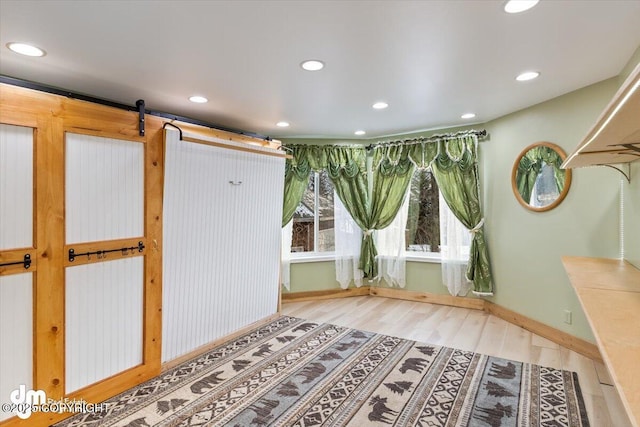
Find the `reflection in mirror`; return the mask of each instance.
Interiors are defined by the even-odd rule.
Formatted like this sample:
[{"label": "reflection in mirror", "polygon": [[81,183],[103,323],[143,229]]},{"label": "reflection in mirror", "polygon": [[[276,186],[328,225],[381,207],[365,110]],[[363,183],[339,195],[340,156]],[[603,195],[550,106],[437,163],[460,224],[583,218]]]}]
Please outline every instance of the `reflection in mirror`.
[{"label": "reflection in mirror", "polygon": [[[543,207],[549,205],[558,198],[562,187],[556,179],[556,174],[554,174],[554,166],[550,166],[545,163],[542,168],[537,177],[531,193],[530,199],[528,203],[532,206],[537,207]],[[565,170],[559,170],[560,174],[564,175]]]},{"label": "reflection in mirror", "polygon": [[536,211],[544,211],[552,209],[562,201],[568,192],[571,179],[571,170],[564,170],[559,167],[567,156],[558,145],[546,142],[540,142],[525,148],[516,160],[512,173],[512,187],[518,201],[526,208]]}]

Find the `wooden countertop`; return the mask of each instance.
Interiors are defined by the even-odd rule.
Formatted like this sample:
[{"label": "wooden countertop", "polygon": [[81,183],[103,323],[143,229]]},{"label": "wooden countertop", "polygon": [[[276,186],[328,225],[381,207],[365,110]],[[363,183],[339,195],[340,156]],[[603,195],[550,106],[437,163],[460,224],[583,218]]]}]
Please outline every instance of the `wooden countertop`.
[{"label": "wooden countertop", "polygon": [[599,348],[631,421],[634,426],[638,427],[640,420],[640,270],[624,260],[565,256],[562,261],[592,329]]}]

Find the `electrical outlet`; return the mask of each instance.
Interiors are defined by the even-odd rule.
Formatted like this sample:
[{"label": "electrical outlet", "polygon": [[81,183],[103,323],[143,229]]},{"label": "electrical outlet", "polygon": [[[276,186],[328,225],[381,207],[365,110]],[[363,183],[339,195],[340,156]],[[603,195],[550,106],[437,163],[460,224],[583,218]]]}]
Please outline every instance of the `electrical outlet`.
[{"label": "electrical outlet", "polygon": [[572,312],[569,310],[564,310],[564,322],[567,324],[572,324]]}]

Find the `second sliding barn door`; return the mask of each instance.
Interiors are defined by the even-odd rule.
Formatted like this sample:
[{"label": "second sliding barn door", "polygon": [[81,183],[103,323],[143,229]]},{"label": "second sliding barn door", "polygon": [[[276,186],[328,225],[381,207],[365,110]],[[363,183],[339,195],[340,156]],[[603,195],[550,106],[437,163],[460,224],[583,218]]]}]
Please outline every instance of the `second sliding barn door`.
[{"label": "second sliding barn door", "polygon": [[144,220],[144,143],[133,141],[66,132],[65,139],[65,386],[67,395],[143,364],[144,276],[144,256],[146,248]]},{"label": "second sliding barn door", "polygon": [[[48,398],[56,401],[66,398],[98,403],[160,373],[162,218],[162,121],[153,117],[145,118],[146,134],[141,127],[140,114],[0,83],[0,402],[7,403],[12,392],[22,386],[27,390],[42,390]],[[0,412],[0,426],[50,426],[70,413],[34,412],[26,422],[14,412]]]},{"label": "second sliding barn door", "polygon": [[[35,273],[34,204],[34,128],[0,123],[0,401],[4,403],[12,391],[24,384],[28,390],[33,388],[33,357],[34,353],[33,330],[33,303],[35,284]],[[0,422],[16,414],[7,411],[0,411]]]},{"label": "second sliding barn door", "polygon": [[278,309],[278,285],[284,168],[284,154],[275,150],[240,147],[217,141],[199,140],[180,140],[177,131],[166,130],[165,137],[166,145],[164,191],[163,321],[162,360],[168,362],[197,350],[216,340],[276,313]]}]

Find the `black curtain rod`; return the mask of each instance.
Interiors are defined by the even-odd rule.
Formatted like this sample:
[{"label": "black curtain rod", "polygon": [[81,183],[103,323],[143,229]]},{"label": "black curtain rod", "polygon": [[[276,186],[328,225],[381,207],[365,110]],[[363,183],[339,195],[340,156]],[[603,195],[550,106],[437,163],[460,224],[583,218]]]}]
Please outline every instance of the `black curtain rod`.
[{"label": "black curtain rod", "polygon": [[480,130],[468,130],[451,133],[441,134],[437,134],[426,137],[419,137],[401,140],[383,141],[366,146],[366,150],[370,150],[376,147],[392,145],[409,145],[427,142],[432,142],[444,139],[454,138],[467,135],[475,135],[479,138],[486,137],[487,133],[486,129]]},{"label": "black curtain rod", "polygon": [[[68,98],[81,100],[124,110],[129,111],[139,111],[138,102],[143,100],[137,101],[136,105],[130,105],[119,103],[66,90],[34,82],[3,75],[0,74],[0,82],[11,85],[53,94],[63,96]],[[159,111],[149,110],[145,108],[143,113],[167,119],[180,121],[192,124],[237,134],[254,138],[270,141],[271,137],[255,133],[226,127],[195,119]]]}]

